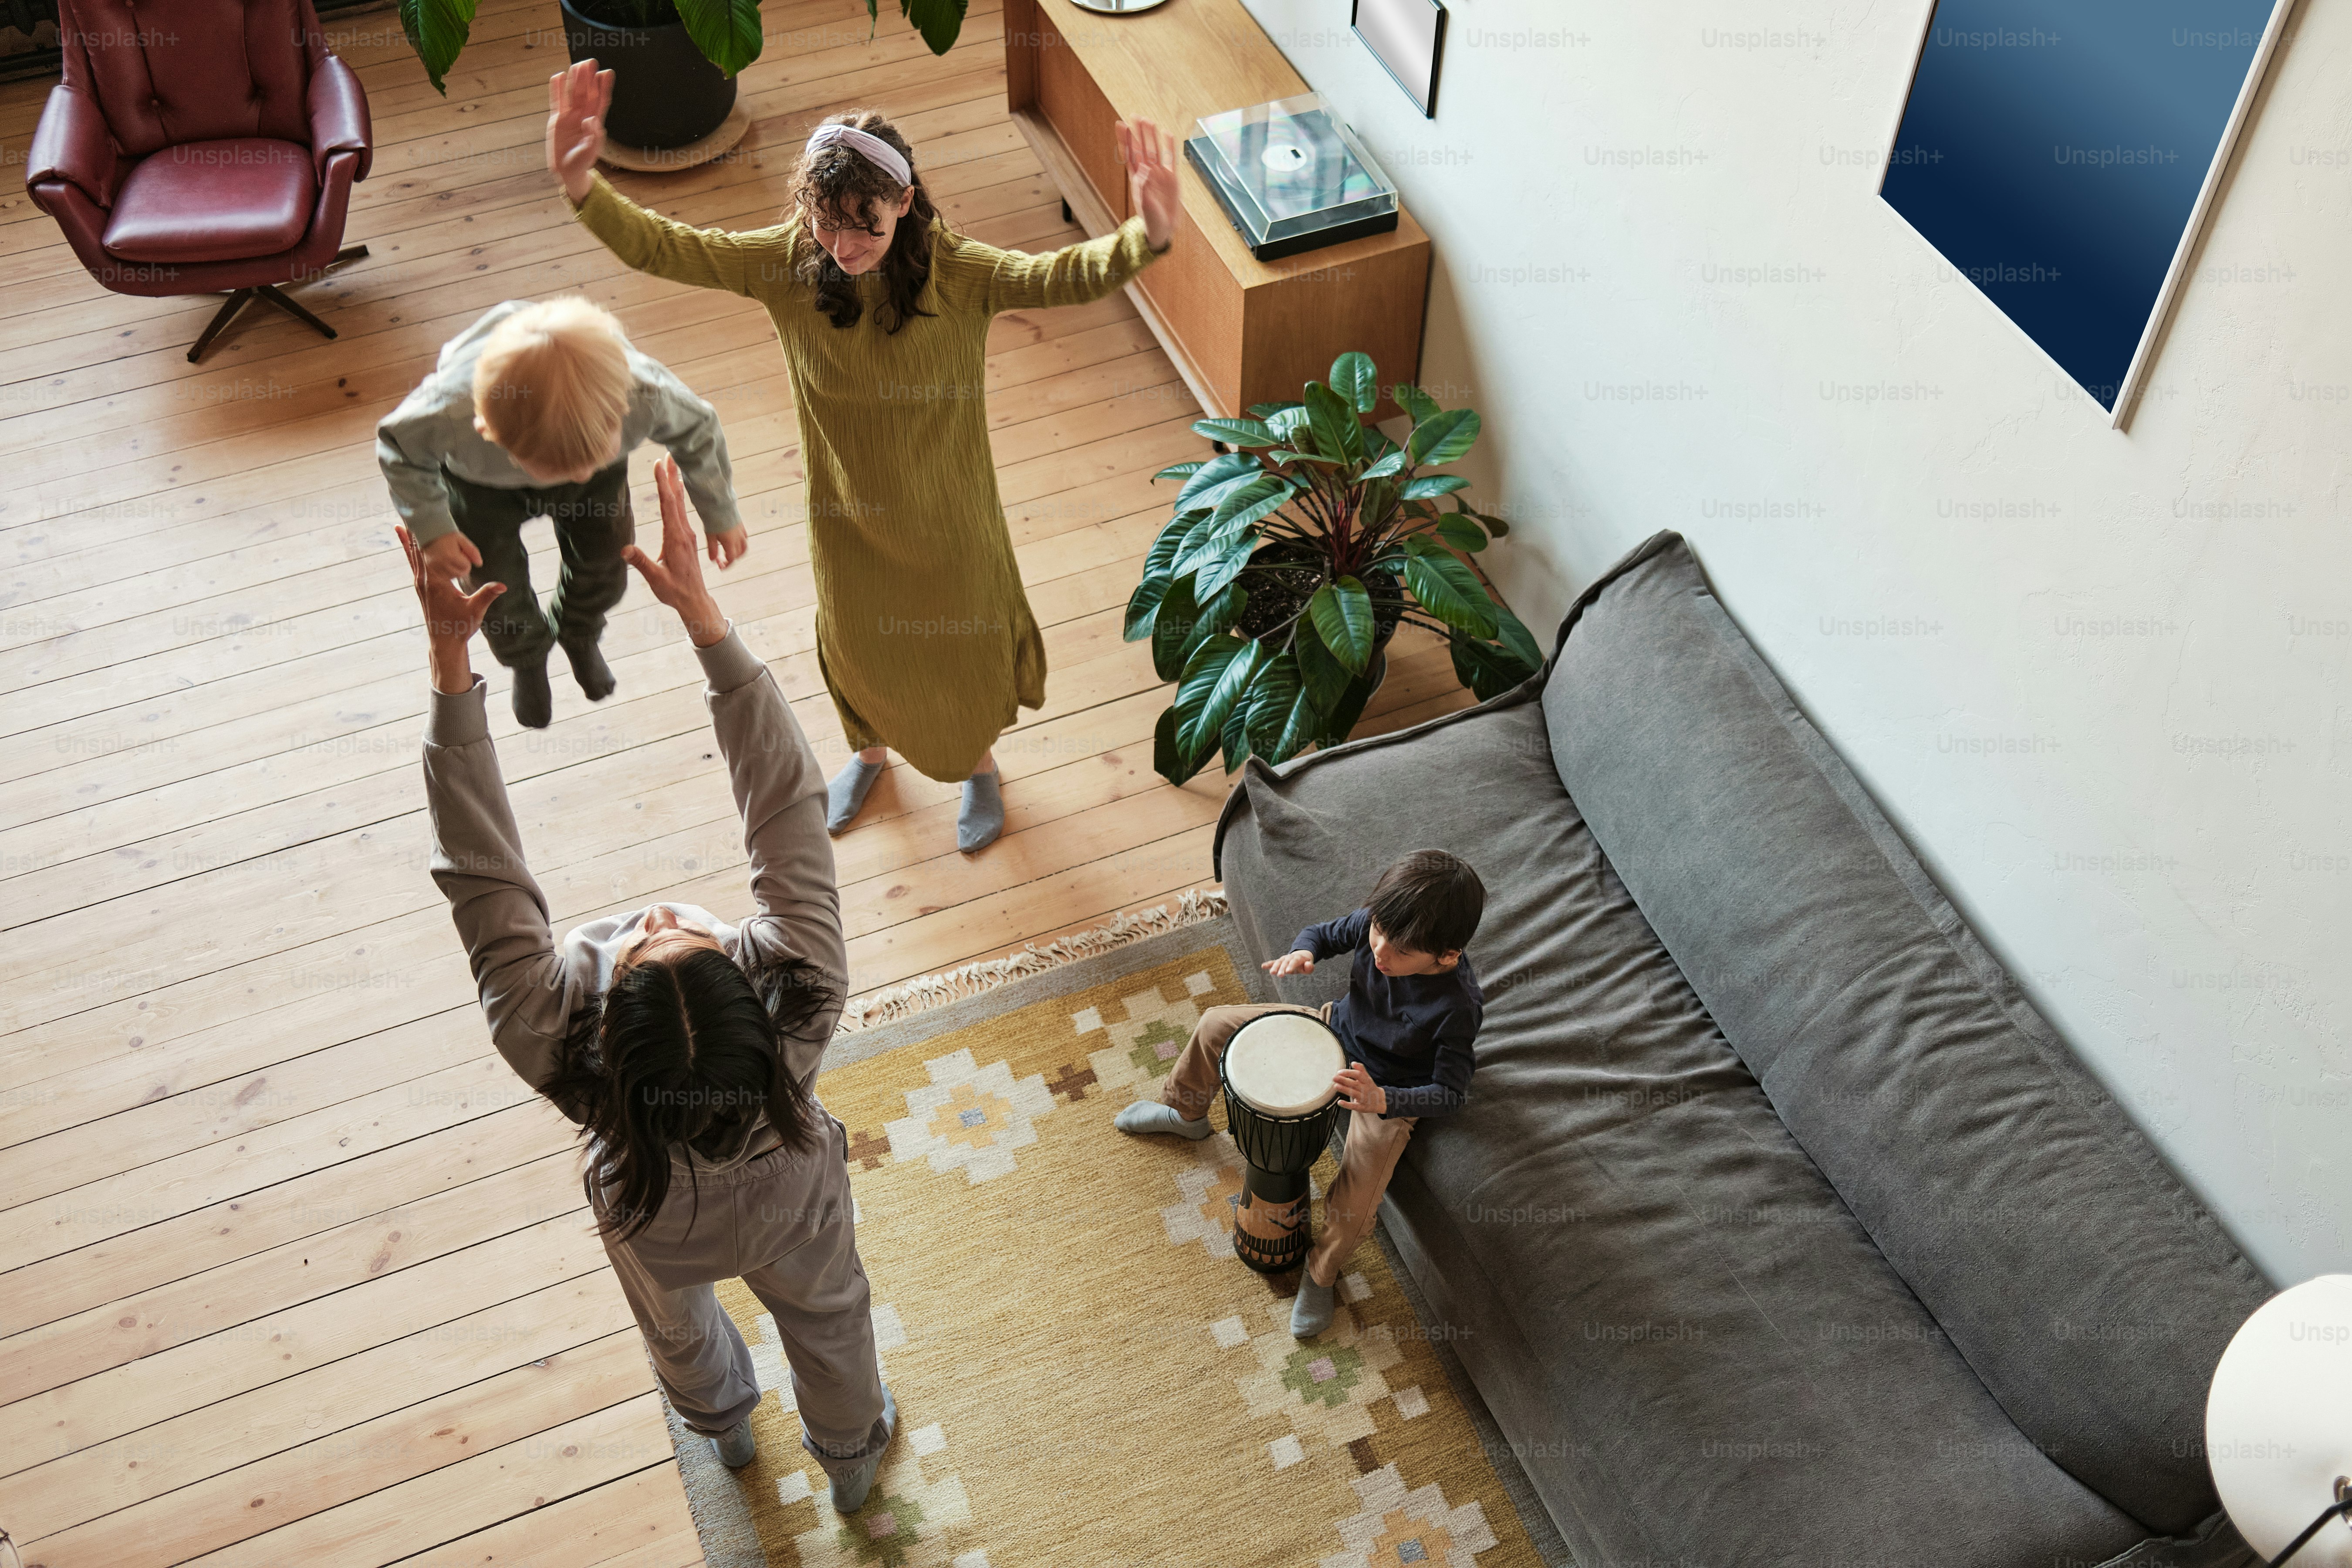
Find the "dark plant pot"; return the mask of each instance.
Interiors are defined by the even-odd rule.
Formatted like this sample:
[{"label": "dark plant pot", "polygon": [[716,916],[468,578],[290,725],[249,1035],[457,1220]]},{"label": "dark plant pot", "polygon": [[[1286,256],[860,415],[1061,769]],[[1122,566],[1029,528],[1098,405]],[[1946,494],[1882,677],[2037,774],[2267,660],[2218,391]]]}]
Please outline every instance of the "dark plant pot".
[{"label": "dark plant pot", "polygon": [[[1243,635],[1255,639],[1290,620],[1321,584],[1323,569],[1319,553],[1290,541],[1276,541],[1255,552],[1252,563],[1277,567],[1293,561],[1300,563],[1295,573],[1258,575],[1236,629]],[[1376,617],[1374,652],[1379,656],[1401,623],[1400,616]],[[1389,573],[1370,574],[1365,586],[1383,597],[1398,593],[1398,580]]]},{"label": "dark plant pot", "polygon": [[574,62],[592,58],[614,72],[614,98],[606,117],[605,133],[612,142],[646,150],[674,149],[698,141],[719,128],[736,101],[738,83],[703,56],[679,22],[645,28],[597,21],[565,0],[560,0],[570,56]]}]

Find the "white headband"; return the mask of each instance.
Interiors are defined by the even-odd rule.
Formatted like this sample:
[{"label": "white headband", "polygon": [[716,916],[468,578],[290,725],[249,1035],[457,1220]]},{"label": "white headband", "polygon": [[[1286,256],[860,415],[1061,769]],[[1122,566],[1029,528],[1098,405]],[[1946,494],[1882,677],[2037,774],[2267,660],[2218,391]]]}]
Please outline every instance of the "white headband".
[{"label": "white headband", "polygon": [[906,159],[886,142],[862,130],[843,123],[828,123],[818,126],[809,139],[804,151],[809,153],[833,142],[843,142],[889,174],[901,185],[912,186],[911,171]]}]

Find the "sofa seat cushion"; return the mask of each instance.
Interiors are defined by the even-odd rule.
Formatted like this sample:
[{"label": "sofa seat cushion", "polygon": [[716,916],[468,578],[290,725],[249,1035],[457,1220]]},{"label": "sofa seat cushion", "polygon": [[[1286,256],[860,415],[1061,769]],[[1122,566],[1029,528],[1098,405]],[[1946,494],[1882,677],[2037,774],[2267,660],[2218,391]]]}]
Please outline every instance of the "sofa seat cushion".
[{"label": "sofa seat cushion", "polygon": [[[1538,703],[1510,699],[1433,723],[1435,732],[1353,745],[1280,774],[1253,763],[1221,826],[1219,869],[1248,943],[1270,956],[1303,924],[1360,904],[1380,868],[1410,848],[1441,847],[1468,858],[1487,884],[1487,912],[1471,948],[1487,995],[1469,1103],[1458,1114],[1421,1123],[1391,1189],[1384,1221],[1579,1561],[1763,1564],[1918,1562],[1923,1539],[1942,1568],[2107,1561],[2148,1533],[2021,1435],[1790,1134],[1651,930],[1559,782]],[[1321,1000],[1345,982],[1342,964],[1282,984],[1289,1000]]]},{"label": "sofa seat cushion", "polygon": [[102,242],[109,253],[122,259],[147,262],[188,263],[258,258],[294,248],[307,232],[316,195],[316,178],[310,151],[298,143],[262,137],[241,137],[168,146],[139,161],[121,185]]}]

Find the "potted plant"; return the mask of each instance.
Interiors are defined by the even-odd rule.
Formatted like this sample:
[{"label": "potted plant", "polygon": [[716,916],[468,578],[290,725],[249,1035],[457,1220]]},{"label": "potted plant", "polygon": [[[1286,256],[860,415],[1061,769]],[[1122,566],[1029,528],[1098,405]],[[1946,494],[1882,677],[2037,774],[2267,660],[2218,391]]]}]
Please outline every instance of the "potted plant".
[{"label": "potted plant", "polygon": [[[735,75],[759,57],[764,43],[759,0],[561,0],[573,59],[594,56],[615,70],[614,100],[606,129],[614,140],[643,147],[682,145],[717,128],[733,104]],[[404,33],[436,89],[446,95],[446,77],[467,41],[478,0],[400,0],[399,12]],[[946,54],[959,35],[970,0],[898,0],[899,8],[935,55]],[[637,140],[623,131],[625,122],[640,136],[649,130],[672,141]],[[870,26],[878,26],[879,0],[866,0]],[[701,128],[683,136],[676,127],[698,122]],[[593,35],[597,48],[583,48],[583,35]]]},{"label": "potted plant", "polygon": [[1150,638],[1156,671],[1179,689],[1156,727],[1155,770],[1174,784],[1188,781],[1221,749],[1228,773],[1254,753],[1277,764],[1308,748],[1344,741],[1385,673],[1384,646],[1399,625],[1418,625],[1447,637],[1457,678],[1483,700],[1510,689],[1539,668],[1543,657],[1525,626],[1496,600],[1458,552],[1476,553],[1508,525],[1461,500],[1467,479],[1422,471],[1457,461],[1473,447],[1482,423],[1474,410],[1444,408],[1416,386],[1400,383],[1391,393],[1414,423],[1402,447],[1364,420],[1380,400],[1376,367],[1368,356],[1351,352],[1334,362],[1328,384],[1309,381],[1299,402],[1252,405],[1247,418],[1197,420],[1192,430],[1220,445],[1218,456],[1164,468],[1154,479],[1182,479],[1172,516],[1155,540],[1126,613],[1126,639]]}]

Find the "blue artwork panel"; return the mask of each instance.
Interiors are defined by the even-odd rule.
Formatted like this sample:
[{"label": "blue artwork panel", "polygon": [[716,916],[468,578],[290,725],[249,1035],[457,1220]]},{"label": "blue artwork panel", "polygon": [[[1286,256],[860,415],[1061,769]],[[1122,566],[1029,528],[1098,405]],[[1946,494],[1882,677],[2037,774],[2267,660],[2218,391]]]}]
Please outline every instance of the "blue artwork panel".
[{"label": "blue artwork panel", "polygon": [[1884,198],[2103,405],[2112,410],[2277,0],[1938,0],[1882,187]]}]

